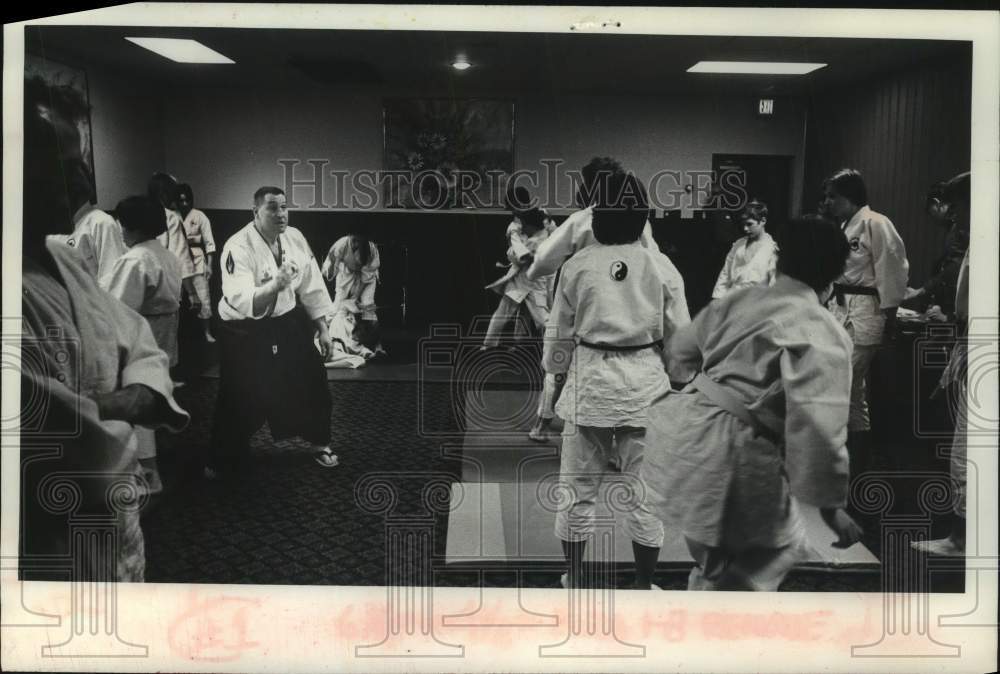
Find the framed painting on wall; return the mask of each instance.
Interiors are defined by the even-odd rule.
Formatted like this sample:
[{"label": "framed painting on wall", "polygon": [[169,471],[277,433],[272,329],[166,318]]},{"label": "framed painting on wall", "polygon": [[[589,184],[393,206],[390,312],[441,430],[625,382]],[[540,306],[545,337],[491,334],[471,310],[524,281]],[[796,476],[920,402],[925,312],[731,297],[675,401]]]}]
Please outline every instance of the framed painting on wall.
[{"label": "framed painting on wall", "polygon": [[503,187],[514,166],[514,102],[510,100],[482,99],[406,99],[385,99],[383,109],[384,141],[384,168],[391,173],[384,183],[383,204],[390,208],[431,209],[466,208],[503,208]]},{"label": "framed painting on wall", "polygon": [[87,171],[91,189],[91,203],[96,203],[96,182],[94,164],[93,147],[88,80],[85,70],[69,66],[47,58],[28,53],[25,57],[25,78],[38,77],[52,87],[65,86],[78,93],[87,107],[84,115],[83,110],[76,120],[76,124],[80,137],[82,158]]}]

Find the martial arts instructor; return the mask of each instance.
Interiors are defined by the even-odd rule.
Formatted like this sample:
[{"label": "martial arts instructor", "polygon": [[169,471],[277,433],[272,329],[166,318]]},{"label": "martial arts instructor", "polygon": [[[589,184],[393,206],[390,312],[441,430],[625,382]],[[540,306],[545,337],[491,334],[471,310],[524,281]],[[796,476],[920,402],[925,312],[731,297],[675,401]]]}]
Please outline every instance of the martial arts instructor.
[{"label": "martial arts instructor", "polygon": [[[323,362],[333,347],[324,318],[332,312],[332,303],[316,261],[303,234],[290,226],[285,193],[279,187],[261,187],[254,195],[253,220],[225,242],[221,259],[222,298],[219,304],[221,377],[210,456],[206,468],[206,477],[212,479],[244,467],[250,437],[267,421],[275,441],[297,435],[312,445],[316,462],[323,467],[335,467],[339,460],[330,448],[331,398]],[[318,338],[319,352],[313,343],[314,334]]]}]

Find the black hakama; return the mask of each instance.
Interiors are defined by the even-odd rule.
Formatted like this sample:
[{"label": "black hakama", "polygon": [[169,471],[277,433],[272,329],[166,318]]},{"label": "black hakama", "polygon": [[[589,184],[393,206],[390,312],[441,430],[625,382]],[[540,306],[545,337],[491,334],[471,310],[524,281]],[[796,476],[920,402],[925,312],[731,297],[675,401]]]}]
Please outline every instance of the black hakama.
[{"label": "black hakama", "polygon": [[220,349],[220,387],[214,423],[212,447],[208,464],[211,469],[225,471],[235,469],[247,454],[249,439],[266,421],[275,440],[296,436],[319,446],[328,446],[331,437],[330,424],[332,401],[323,360],[313,341],[314,328],[302,309],[298,307],[282,316],[257,320],[221,321],[218,333]]}]

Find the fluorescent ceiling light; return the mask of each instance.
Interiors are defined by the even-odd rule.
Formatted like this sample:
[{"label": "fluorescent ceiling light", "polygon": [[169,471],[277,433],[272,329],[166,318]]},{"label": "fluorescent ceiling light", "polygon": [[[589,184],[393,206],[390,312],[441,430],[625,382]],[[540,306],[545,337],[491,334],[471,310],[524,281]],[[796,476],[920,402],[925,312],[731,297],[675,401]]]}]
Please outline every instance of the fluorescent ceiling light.
[{"label": "fluorescent ceiling light", "polygon": [[471,67],[471,64],[465,59],[460,57],[455,61],[451,64],[454,69],[459,70],[465,70]]},{"label": "fluorescent ceiling light", "polygon": [[823,63],[760,62],[737,61],[700,61],[688,69],[687,72],[698,73],[743,74],[778,75],[803,75],[827,66]]},{"label": "fluorescent ceiling light", "polygon": [[128,37],[124,39],[176,62],[185,63],[220,64],[233,64],[234,61],[194,40],[187,39],[138,37]]}]

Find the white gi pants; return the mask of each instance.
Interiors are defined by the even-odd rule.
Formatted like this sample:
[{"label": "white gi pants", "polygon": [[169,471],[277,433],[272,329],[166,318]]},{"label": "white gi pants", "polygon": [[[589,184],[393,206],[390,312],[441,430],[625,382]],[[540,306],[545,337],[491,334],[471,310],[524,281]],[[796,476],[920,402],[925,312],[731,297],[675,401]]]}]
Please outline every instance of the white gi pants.
[{"label": "white gi pants", "polygon": [[200,303],[200,310],[198,316],[199,319],[210,319],[212,316],[210,292],[208,280],[204,274],[197,274],[192,277],[192,284]]},{"label": "white gi pants", "polygon": [[543,389],[540,395],[537,416],[545,419],[552,420],[555,416],[554,407],[555,403],[556,383],[555,375],[546,373],[543,382]]},{"label": "white gi pants", "polygon": [[614,477],[629,486],[629,494],[623,499],[610,499],[615,507],[625,509],[624,528],[632,540],[647,547],[661,547],[663,542],[664,532],[662,521],[650,511],[645,502],[645,488],[639,477],[645,446],[645,428],[623,426],[615,428],[580,426],[567,422],[563,429],[560,472],[560,485],[569,492],[569,503],[558,511],[555,524],[555,533],[559,539],[571,542],[587,540],[593,535],[596,503],[609,459],[616,456],[620,458],[621,474]]},{"label": "white gi pants", "polygon": [[484,341],[484,346],[493,347],[499,344],[501,330],[512,320],[516,317],[519,306],[525,307],[537,327],[544,332],[549,313],[547,308],[539,304],[529,295],[520,304],[506,295],[502,295],[497,308],[491,318]]},{"label": "white gi pants", "polygon": [[836,306],[836,311],[853,342],[852,359],[852,378],[848,425],[848,431],[869,431],[871,427],[866,385],[866,379],[877,351],[882,342],[885,320],[879,308],[879,302],[877,296],[846,294],[845,299],[845,307]]},{"label": "white gi pants", "polygon": [[366,282],[362,273],[354,273],[342,268],[336,277],[335,284],[334,313],[338,313],[343,302],[347,300],[354,300],[363,320],[370,321],[378,320],[375,308],[375,295],[377,284],[377,277]]},{"label": "white gi pants", "polygon": [[866,378],[878,349],[876,346],[854,344],[851,357],[852,371],[851,394],[848,421],[848,430],[853,432],[858,431],[869,431],[871,428],[869,407],[867,397]]}]

